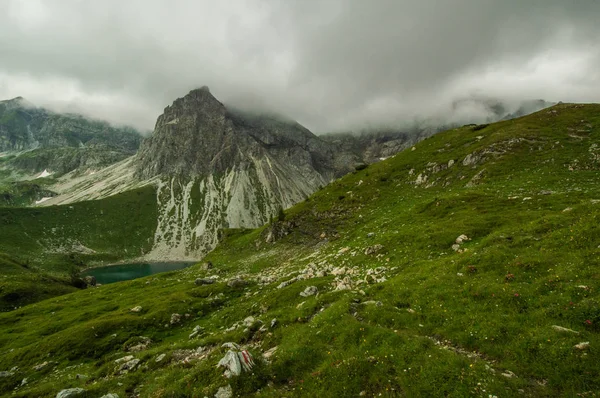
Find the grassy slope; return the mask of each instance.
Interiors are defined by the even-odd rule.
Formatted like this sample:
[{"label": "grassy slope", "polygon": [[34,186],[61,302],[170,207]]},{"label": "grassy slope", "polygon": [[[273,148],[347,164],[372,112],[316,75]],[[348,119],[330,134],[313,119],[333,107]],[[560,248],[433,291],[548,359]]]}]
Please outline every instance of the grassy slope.
[{"label": "grassy slope", "polygon": [[140,256],[151,248],[156,227],[157,210],[154,187],[146,187],[108,198],[104,200],[82,202],[70,205],[33,208],[0,207],[0,252],[4,252],[17,262],[28,266],[28,272],[15,276],[13,270],[2,263],[0,270],[0,306],[2,310],[37,301],[50,295],[69,291],[70,274],[94,262],[112,262]]},{"label": "grassy slope", "polygon": [[[95,397],[112,390],[123,396],[210,396],[229,382],[239,396],[357,396],[364,391],[367,396],[558,396],[593,396],[600,388],[598,365],[600,358],[599,260],[600,256],[600,159],[596,148],[600,143],[600,106],[559,105],[524,118],[494,124],[479,130],[468,127],[441,133],[392,158],[337,181],[287,212],[291,233],[273,245],[264,243],[265,230],[231,232],[209,257],[216,269],[207,272],[196,266],[182,271],[88,290],[47,300],[0,316],[0,370],[20,366],[15,376],[0,379],[0,387],[9,393],[26,376],[29,382],[12,396],[52,396],[68,386],[84,386]],[[271,347],[279,346],[270,364],[260,362],[253,372],[227,381],[215,366],[225,351],[219,345],[229,340],[245,344],[256,357]],[[332,291],[333,275],[299,281],[277,290],[277,285],[312,262],[316,268],[350,267],[353,290]],[[122,376],[115,375],[114,360],[128,354],[125,349],[131,339],[143,334],[154,341],[147,350],[131,354],[142,360],[140,369]],[[221,282],[239,274],[251,281],[247,287],[231,288],[222,283],[195,287],[193,278],[217,273]],[[201,346],[216,348],[206,359],[187,364],[179,362],[176,351]],[[277,317],[277,326],[262,333],[257,326],[224,331],[250,314],[268,324]],[[370,268],[385,267],[376,277],[386,276],[386,282],[357,284]],[[462,165],[464,157],[488,151],[486,158],[476,165]],[[450,247],[461,233],[471,238],[458,254]],[[321,294],[304,299],[298,294],[308,286],[317,286]],[[168,326],[171,313],[190,314],[179,325]],[[206,329],[198,340],[188,340],[188,335],[196,324]],[[427,174],[431,187],[413,184],[420,173]],[[384,249],[367,256],[364,249],[379,243]],[[455,159],[455,166],[435,172],[436,165],[444,164]],[[576,330],[579,334],[555,331],[553,324]],[[485,168],[478,185],[464,186]],[[575,343],[589,341],[589,350],[574,349]],[[31,367],[45,361],[53,362],[37,372]],[[168,355],[160,364],[153,360],[160,352]],[[138,304],[144,308],[139,315],[128,310]],[[89,377],[75,380],[75,374],[84,374]]]}]

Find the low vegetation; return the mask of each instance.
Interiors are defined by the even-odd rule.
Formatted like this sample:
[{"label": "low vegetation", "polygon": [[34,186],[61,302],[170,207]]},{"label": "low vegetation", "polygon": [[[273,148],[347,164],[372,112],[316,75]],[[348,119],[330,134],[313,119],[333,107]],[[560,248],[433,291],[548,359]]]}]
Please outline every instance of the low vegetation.
[{"label": "low vegetation", "polygon": [[[80,291],[32,304],[0,316],[0,389],[14,397],[53,396],[62,389],[81,386],[91,398],[111,392],[124,396],[163,397],[211,396],[228,385],[236,396],[457,396],[501,397],[514,396],[596,396],[600,388],[600,294],[600,106],[562,104],[529,116],[478,128],[467,126],[435,135],[388,160],[357,171],[324,188],[259,230],[224,230],[221,244],[202,263],[184,270]],[[72,220],[85,216],[94,223],[100,210],[111,211],[107,200],[74,205],[72,216],[62,206],[34,215],[35,209],[2,210],[1,216],[33,234],[32,219],[50,225],[43,217],[77,226]],[[104,223],[67,231],[85,240],[85,247],[126,250],[120,241],[145,226],[130,225],[121,218],[129,211],[120,210]],[[228,342],[238,343],[253,355],[256,366],[241,375],[226,379],[217,364],[228,349],[221,346]],[[25,242],[4,240],[19,235],[3,228],[0,250],[18,247],[25,253],[32,249]],[[143,189],[130,194],[131,211],[145,196]],[[99,229],[115,233],[90,238]]]}]

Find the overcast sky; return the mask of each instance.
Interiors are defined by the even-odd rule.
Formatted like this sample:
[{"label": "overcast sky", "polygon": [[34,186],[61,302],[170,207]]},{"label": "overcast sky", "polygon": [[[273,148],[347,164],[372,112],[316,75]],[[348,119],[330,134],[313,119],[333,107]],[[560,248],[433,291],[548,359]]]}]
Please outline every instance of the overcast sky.
[{"label": "overcast sky", "polygon": [[222,102],[282,112],[316,132],[333,131],[431,117],[457,118],[450,110],[453,100],[473,96],[497,97],[508,101],[542,98],[551,101],[600,102],[600,0],[237,0],[218,1],[188,0],[1,0],[0,5],[0,98],[22,96],[37,105],[74,110],[117,123],[127,123],[150,131],[163,108],[192,89],[206,84]]}]

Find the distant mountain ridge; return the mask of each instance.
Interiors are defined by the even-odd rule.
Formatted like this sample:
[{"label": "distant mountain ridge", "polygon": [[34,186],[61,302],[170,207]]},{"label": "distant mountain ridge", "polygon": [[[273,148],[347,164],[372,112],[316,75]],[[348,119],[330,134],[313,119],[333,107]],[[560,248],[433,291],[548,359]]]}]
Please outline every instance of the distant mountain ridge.
[{"label": "distant mountain ridge", "polygon": [[0,152],[30,152],[24,156],[18,156],[11,161],[11,165],[28,173],[40,172],[46,169],[56,174],[63,174],[81,167],[101,168],[135,154],[141,144],[142,135],[131,127],[115,127],[103,121],[93,120],[80,115],[56,113],[45,109],[36,107],[21,97],[0,102]]}]

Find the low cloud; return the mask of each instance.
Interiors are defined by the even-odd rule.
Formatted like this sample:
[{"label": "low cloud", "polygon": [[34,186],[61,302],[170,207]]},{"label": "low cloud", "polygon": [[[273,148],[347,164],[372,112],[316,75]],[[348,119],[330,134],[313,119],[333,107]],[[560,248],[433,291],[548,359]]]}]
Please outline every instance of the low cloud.
[{"label": "low cloud", "polygon": [[434,1],[382,0],[371,2],[356,0],[235,0],[224,2],[181,0],[175,2],[152,0],[86,2],[74,0],[7,0],[0,3],[0,98],[22,96],[36,104],[58,110],[76,111],[119,124],[129,124],[150,131],[163,108],[192,89],[206,84],[221,101],[248,109],[277,111],[295,119],[315,132],[338,131],[390,124],[402,125],[417,120],[465,121],[485,117],[486,109],[469,98],[499,98],[511,106],[523,100],[542,98],[551,101],[600,102],[600,26],[600,4],[594,0],[579,0],[576,6],[557,0],[462,0]]}]

